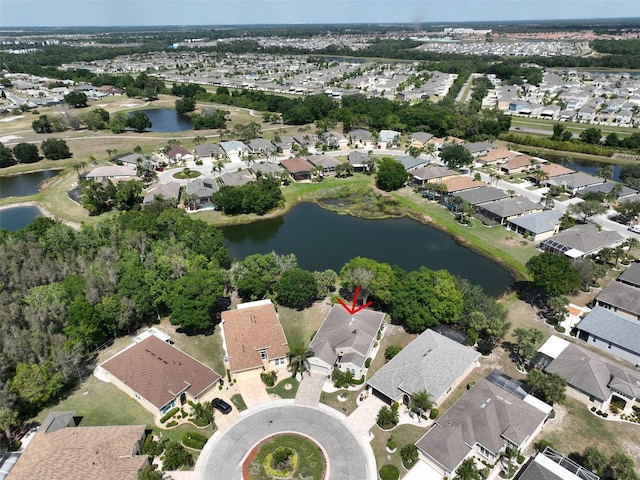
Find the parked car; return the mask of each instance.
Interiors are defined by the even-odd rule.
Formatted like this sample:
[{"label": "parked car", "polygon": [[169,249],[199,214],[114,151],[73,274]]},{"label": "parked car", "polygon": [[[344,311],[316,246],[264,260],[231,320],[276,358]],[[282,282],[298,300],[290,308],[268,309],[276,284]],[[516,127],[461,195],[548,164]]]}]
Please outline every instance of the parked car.
[{"label": "parked car", "polygon": [[640,234],[640,223],[639,225],[635,225],[628,227],[628,230],[634,233]]},{"label": "parked car", "polygon": [[232,408],[228,403],[220,398],[214,398],[211,403],[213,408],[217,409],[218,410],[225,415],[231,412]]}]

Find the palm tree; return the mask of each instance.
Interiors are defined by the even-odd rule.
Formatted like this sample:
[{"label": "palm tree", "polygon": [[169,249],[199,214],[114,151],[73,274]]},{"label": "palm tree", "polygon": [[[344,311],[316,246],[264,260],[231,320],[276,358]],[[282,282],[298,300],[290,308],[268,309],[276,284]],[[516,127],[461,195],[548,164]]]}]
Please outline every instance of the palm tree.
[{"label": "palm tree", "polygon": [[455,480],[480,480],[480,475],[475,465],[473,458],[468,458],[463,461],[456,471],[456,475]]},{"label": "palm tree", "polygon": [[215,179],[215,172],[221,173],[223,169],[223,164],[224,162],[220,160],[218,160],[212,164],[212,173],[214,176]]},{"label": "palm tree", "polygon": [[116,155],[117,151],[117,149],[112,149],[108,148],[110,149],[106,149],[106,153],[108,154],[110,160],[112,157],[112,156]]},{"label": "palm tree", "polygon": [[207,140],[205,136],[196,136],[195,138],[194,136],[193,144],[195,145],[199,145],[203,144],[207,142]]},{"label": "palm tree", "polygon": [[534,177],[537,181],[539,185],[542,185],[545,181],[549,179],[549,176],[547,172],[541,169],[539,169],[534,173]]},{"label": "palm tree", "polygon": [[411,396],[410,404],[410,408],[416,413],[420,415],[425,412],[431,409],[433,403],[431,400],[431,395],[427,391],[423,389],[416,392]]},{"label": "palm tree", "polygon": [[82,161],[78,162],[74,162],[72,166],[76,172],[78,177],[79,180],[80,178],[80,170],[86,167],[86,162]]},{"label": "palm tree", "polygon": [[181,141],[176,139],[171,139],[167,141],[167,146],[171,147],[176,146],[182,145]]},{"label": "palm tree", "polygon": [[305,372],[309,371],[309,365],[308,358],[313,355],[303,344],[298,344],[291,348],[287,355],[289,364],[288,367],[292,374],[292,378],[295,378],[299,372],[301,380]]}]

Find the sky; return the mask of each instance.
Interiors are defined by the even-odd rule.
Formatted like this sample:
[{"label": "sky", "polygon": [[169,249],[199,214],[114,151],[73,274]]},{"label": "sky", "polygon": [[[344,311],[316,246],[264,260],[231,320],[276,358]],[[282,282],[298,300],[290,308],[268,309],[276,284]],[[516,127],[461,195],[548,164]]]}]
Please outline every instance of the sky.
[{"label": "sky", "polygon": [[640,18],[640,0],[110,0],[0,0],[0,28],[15,26],[32,27],[90,26],[204,25],[343,23],[406,23],[535,20]]}]

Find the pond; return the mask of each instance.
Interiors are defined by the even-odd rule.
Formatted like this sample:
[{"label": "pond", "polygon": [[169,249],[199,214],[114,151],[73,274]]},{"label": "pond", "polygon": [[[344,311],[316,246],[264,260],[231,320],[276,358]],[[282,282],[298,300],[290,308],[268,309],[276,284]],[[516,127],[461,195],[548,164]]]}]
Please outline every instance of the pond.
[{"label": "pond", "polygon": [[7,176],[0,176],[0,198],[27,196],[38,193],[40,185],[45,181],[57,175],[60,170],[46,170]]},{"label": "pond", "polygon": [[158,132],[178,132],[192,129],[193,125],[188,117],[183,115],[178,114],[174,109],[159,108],[155,109],[140,110],[136,111],[147,115],[152,123],[152,128],[147,131]]},{"label": "pond", "polygon": [[20,206],[4,208],[0,208],[0,229],[3,229],[11,231],[15,231],[26,227],[33,220],[37,217],[43,216],[42,212],[37,206],[31,205],[26,205],[24,206]]},{"label": "pond", "polygon": [[401,267],[406,270],[414,270],[423,265],[431,269],[445,269],[474,283],[482,286],[487,293],[496,296],[504,292],[514,280],[512,274],[500,265],[460,244],[440,230],[408,218],[369,220],[338,214],[311,203],[304,203],[298,205],[283,217],[241,225],[223,227],[225,242],[235,259],[242,259],[251,254],[258,253],[264,254],[273,251],[279,254],[295,253],[301,268],[312,270],[334,269],[337,273],[347,261],[357,256],[367,257]]},{"label": "pond", "polygon": [[571,158],[546,154],[540,155],[551,162],[556,163],[576,171],[581,171],[595,176],[597,169],[604,166],[609,165],[613,167],[613,181],[620,181],[620,172],[622,166],[618,164]]}]

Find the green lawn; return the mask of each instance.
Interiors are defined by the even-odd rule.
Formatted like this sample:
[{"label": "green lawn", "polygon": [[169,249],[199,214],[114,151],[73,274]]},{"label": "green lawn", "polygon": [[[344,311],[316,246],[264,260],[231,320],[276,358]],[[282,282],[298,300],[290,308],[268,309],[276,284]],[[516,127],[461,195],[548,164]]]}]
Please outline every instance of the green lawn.
[{"label": "green lawn", "polygon": [[[357,408],[357,404],[356,400],[362,389],[362,388],[356,391],[341,390],[331,393],[323,392],[321,393],[320,402],[331,407],[340,412],[348,416]],[[343,393],[348,395],[346,401],[342,401],[338,400],[338,396]]]},{"label": "green lawn", "polygon": [[[426,432],[426,428],[412,425],[400,425],[389,432],[382,431],[376,424],[371,429],[374,437],[371,441],[371,445],[375,456],[378,471],[384,465],[389,463],[398,467],[401,473],[401,478],[405,472],[400,455],[400,449],[407,444],[413,444],[423,436]],[[397,444],[397,450],[393,453],[387,452],[386,447],[388,439],[392,434]]]},{"label": "green lawn", "polygon": [[231,396],[230,400],[237,409],[238,411],[242,411],[247,410],[247,406],[241,394],[236,394],[232,396]]},{"label": "green lawn", "polygon": [[271,480],[276,477],[267,474],[264,467],[265,462],[268,455],[272,454],[275,449],[279,447],[286,447],[295,451],[298,458],[298,465],[294,472],[296,478],[301,478],[312,480],[321,480],[325,467],[325,460],[321,450],[315,443],[304,437],[292,434],[283,434],[275,437],[262,444],[253,460],[248,467],[253,480]]},{"label": "green lawn", "polygon": [[224,351],[222,345],[222,338],[219,326],[217,326],[213,334],[209,335],[197,335],[171,334],[172,340],[174,340],[177,347],[194,358],[208,366],[221,375],[226,380],[226,370],[223,363],[224,355]]},{"label": "green lawn", "polygon": [[320,326],[324,319],[328,310],[327,305],[322,302],[317,302],[311,307],[302,311],[280,306],[278,308],[278,315],[289,345],[293,346],[302,344],[306,346],[310,343],[312,337]]},{"label": "green lawn", "polygon": [[407,333],[402,327],[391,325],[393,326],[388,326],[382,339],[380,344],[380,348],[377,355],[372,361],[366,377],[371,378],[386,362],[384,355],[385,350],[388,346],[396,344],[404,347],[417,337],[417,335]]},{"label": "green lawn", "polygon": [[601,130],[604,135],[613,132],[617,133],[621,137],[625,137],[637,131],[637,129],[629,127],[606,126],[583,124],[571,122],[561,122],[553,120],[549,120],[511,116],[511,123],[512,127],[517,127],[530,128],[540,130],[545,130],[552,134],[554,124],[558,123],[565,127],[566,130],[579,134],[583,131],[589,128],[596,128]]},{"label": "green lawn", "polygon": [[[297,391],[300,382],[295,378],[287,378],[277,383],[274,387],[266,389],[267,393],[271,394],[275,394],[284,399],[291,399],[295,398]],[[289,384],[290,388],[286,389]]]}]

